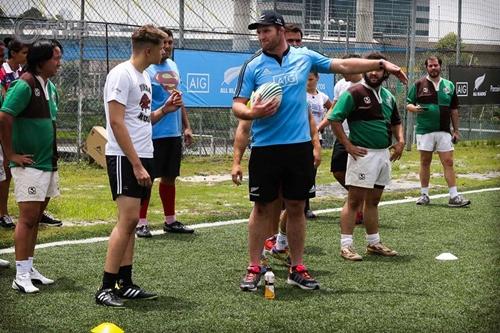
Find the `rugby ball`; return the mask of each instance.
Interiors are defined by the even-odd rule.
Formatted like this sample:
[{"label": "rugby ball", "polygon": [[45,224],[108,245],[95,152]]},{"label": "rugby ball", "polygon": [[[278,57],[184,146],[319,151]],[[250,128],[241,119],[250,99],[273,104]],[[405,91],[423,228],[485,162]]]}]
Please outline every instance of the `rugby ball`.
[{"label": "rugby ball", "polygon": [[266,102],[272,99],[277,99],[278,101],[278,106],[280,105],[282,98],[282,93],[283,95],[282,89],[280,85],[274,82],[269,82],[262,84],[255,92],[252,99],[252,104],[254,103],[257,98],[257,96],[260,96],[261,101]]}]

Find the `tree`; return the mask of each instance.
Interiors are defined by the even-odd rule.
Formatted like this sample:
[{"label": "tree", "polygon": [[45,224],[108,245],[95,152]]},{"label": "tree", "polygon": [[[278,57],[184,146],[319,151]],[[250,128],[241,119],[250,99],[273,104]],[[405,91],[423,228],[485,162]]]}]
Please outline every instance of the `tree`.
[{"label": "tree", "polygon": [[[437,55],[442,59],[444,64],[455,64],[456,60],[456,51],[458,35],[453,32],[450,32],[439,40],[436,44],[435,49],[436,47]],[[469,64],[471,55],[464,52],[464,45],[462,41],[460,41],[460,64],[464,65]],[[473,65],[475,62],[473,60]]]},{"label": "tree", "polygon": [[43,13],[38,9],[34,7],[32,7],[19,15],[19,18],[28,18],[41,19],[45,19],[45,17]]}]

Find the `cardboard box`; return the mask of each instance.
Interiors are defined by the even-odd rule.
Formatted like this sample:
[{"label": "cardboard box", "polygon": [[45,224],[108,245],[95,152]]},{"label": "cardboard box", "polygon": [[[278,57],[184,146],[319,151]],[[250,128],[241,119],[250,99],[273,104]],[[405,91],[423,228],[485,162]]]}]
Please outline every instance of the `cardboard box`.
[{"label": "cardboard box", "polygon": [[84,151],[99,165],[104,168],[106,168],[105,146],[107,142],[107,134],[106,129],[101,126],[94,126],[91,130],[87,138]]}]

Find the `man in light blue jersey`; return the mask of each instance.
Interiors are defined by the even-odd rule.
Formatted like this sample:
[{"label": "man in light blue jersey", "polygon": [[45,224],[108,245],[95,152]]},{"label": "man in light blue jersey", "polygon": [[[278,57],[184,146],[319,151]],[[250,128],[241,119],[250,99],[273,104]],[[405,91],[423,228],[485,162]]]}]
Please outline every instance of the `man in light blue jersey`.
[{"label": "man in light blue jersey", "polygon": [[[175,180],[180,172],[182,149],[182,134],[187,147],[192,143],[192,132],[185,107],[183,106],[176,111],[166,115],[154,125],[152,134],[154,149],[154,178],[161,177],[159,188],[159,195],[162,203],[164,214],[164,223],[163,228],[165,232],[180,233],[193,233],[194,229],[187,227],[176,219],[175,210],[175,197],[176,193]],[[180,81],[179,71],[175,62],[171,58],[173,50],[173,36],[172,31],[163,27],[158,28],[167,34],[163,47],[164,55],[160,64],[154,64],[146,68],[152,82],[152,110],[161,109],[172,92],[176,90]],[[147,218],[147,212],[150,198],[142,201],[139,222],[136,229],[137,237],[152,237]]]},{"label": "man in light blue jersey", "polygon": [[[305,200],[315,191],[313,172],[313,154],[306,98],[306,85],[309,72],[314,69],[318,72],[359,73],[377,69],[383,69],[395,75],[406,84],[406,76],[399,67],[387,61],[359,59],[331,59],[306,48],[290,48],[284,37],[284,20],[282,16],[272,11],[264,11],[256,22],[249,25],[249,30],[256,30],[262,49],[256,53],[243,65],[233,100],[233,113],[240,119],[252,120],[252,150],[249,163],[249,190],[250,200],[254,202],[253,218],[249,224],[249,251],[250,259],[246,274],[240,284],[240,288],[245,291],[255,291],[264,271],[259,265],[261,251],[272,217],[273,201],[278,200],[280,189],[288,214],[287,232],[291,258],[291,265],[287,282],[306,290],[319,289],[319,284],[309,273],[303,262],[303,254],[305,235],[305,221],[304,210]],[[275,82],[281,85],[283,92],[282,102],[279,106],[275,99],[264,102],[258,98],[252,102],[251,109],[246,105],[252,93],[266,82]]]}]

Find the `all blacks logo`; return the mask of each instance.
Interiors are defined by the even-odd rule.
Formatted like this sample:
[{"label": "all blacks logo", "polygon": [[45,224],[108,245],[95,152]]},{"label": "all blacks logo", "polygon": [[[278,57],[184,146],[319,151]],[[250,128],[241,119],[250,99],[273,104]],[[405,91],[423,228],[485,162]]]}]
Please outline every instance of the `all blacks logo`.
[{"label": "all blacks logo", "polygon": [[371,102],[371,100],[369,96],[365,96],[364,99],[365,104],[370,104]]}]

